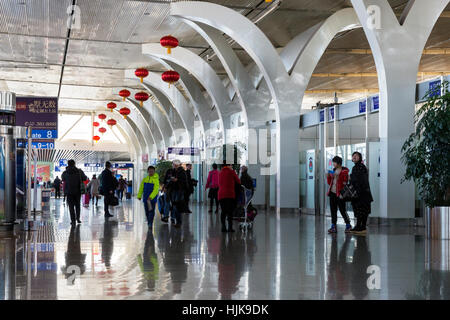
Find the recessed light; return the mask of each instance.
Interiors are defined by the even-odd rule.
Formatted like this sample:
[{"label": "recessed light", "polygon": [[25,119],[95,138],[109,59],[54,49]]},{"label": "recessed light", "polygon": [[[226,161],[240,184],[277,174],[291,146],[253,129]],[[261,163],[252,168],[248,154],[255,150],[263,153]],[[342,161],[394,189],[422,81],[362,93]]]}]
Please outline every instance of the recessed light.
[{"label": "recessed light", "polygon": [[149,14],[150,16],[150,12],[145,12],[144,15],[148,16]]}]

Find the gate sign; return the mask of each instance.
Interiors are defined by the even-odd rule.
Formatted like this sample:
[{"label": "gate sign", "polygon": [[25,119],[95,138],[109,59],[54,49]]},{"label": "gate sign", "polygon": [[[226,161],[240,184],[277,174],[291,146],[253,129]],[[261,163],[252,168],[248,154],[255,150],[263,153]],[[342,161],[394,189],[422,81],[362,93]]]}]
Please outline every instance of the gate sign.
[{"label": "gate sign", "polygon": [[116,169],[120,169],[133,168],[134,167],[133,163],[115,163],[111,166],[114,166],[112,167]]},{"label": "gate sign", "polygon": [[183,155],[193,156],[199,154],[199,148],[187,147],[189,148],[177,147],[169,147],[168,150],[168,154]]},{"label": "gate sign", "polygon": [[375,96],[374,98],[373,96],[373,110],[376,111],[374,110],[379,110],[379,96]]},{"label": "gate sign", "polygon": [[[53,139],[33,139],[32,142],[32,148],[35,149],[54,149],[55,147],[55,140]],[[17,148],[24,149],[28,148],[28,140],[26,139],[18,139],[17,142]]]},{"label": "gate sign", "polygon": [[66,159],[60,159],[59,164],[60,167],[67,167],[68,165],[68,160]]},{"label": "gate sign", "polygon": [[53,97],[16,97],[16,125],[19,126],[32,127],[33,130],[32,134],[32,138],[43,139],[54,139],[58,138],[57,133],[58,111],[58,107],[57,98]]},{"label": "gate sign", "polygon": [[102,167],[102,164],[100,163],[84,163],[84,167],[94,168],[98,168]]},{"label": "gate sign", "polygon": [[365,113],[366,111],[366,101],[360,101],[359,104],[359,113]]}]

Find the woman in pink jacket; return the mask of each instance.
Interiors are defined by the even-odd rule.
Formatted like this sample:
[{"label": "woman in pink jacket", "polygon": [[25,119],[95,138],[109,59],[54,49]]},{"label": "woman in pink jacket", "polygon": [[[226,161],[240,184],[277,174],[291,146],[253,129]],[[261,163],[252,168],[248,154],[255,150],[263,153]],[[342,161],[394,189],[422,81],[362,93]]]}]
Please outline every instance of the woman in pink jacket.
[{"label": "woman in pink jacket", "polygon": [[217,164],[213,163],[212,168],[214,169],[209,172],[205,189],[209,189],[208,198],[210,198],[210,209],[207,211],[211,213],[212,211],[214,201],[215,199],[216,205],[216,209],[215,213],[217,214],[219,210],[218,192],[219,186],[219,172],[217,169]]}]

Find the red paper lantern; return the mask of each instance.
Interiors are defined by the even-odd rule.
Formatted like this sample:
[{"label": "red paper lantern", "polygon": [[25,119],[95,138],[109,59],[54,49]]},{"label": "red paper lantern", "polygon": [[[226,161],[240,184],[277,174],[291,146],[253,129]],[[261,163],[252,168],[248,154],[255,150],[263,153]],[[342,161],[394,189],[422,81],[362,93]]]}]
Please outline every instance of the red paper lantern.
[{"label": "red paper lantern", "polygon": [[149,95],[145,92],[139,92],[135,94],[135,99],[140,102],[140,106],[142,107],[143,106],[143,102],[148,100],[149,99]]},{"label": "red paper lantern", "polygon": [[170,86],[170,85],[178,81],[180,77],[179,73],[175,71],[171,70],[167,71],[162,74],[162,80],[165,82],[169,83],[169,88]]},{"label": "red paper lantern", "polygon": [[165,36],[160,39],[160,43],[163,47],[167,48],[167,53],[170,54],[171,54],[171,49],[176,47],[180,44],[179,43],[178,39],[170,35],[169,36]]},{"label": "red paper lantern", "polygon": [[123,99],[124,102],[128,96],[129,97],[131,93],[130,92],[129,90],[124,89],[120,91],[119,94]]},{"label": "red paper lantern", "polygon": [[143,78],[147,77],[149,73],[147,69],[143,68],[139,68],[135,70],[135,75],[140,78],[141,83],[143,83]]},{"label": "red paper lantern", "polygon": [[94,127],[98,127],[100,125],[99,122],[94,121],[93,124]]},{"label": "red paper lantern", "polygon": [[103,134],[107,131],[106,128],[102,127],[100,129],[99,127],[99,131],[102,135]]},{"label": "red paper lantern", "polygon": [[94,137],[93,135],[93,139],[96,143],[97,142],[100,140],[100,137],[96,135]]},{"label": "red paper lantern", "polygon": [[124,116],[124,119],[126,119],[127,115],[131,114],[130,113],[130,109],[126,107],[122,107],[124,108],[121,108],[119,112],[120,112],[120,114]]},{"label": "red paper lantern", "polygon": [[107,108],[110,109],[111,112],[113,112],[113,108],[114,109],[118,106],[113,102],[111,102],[107,104]]},{"label": "red paper lantern", "polygon": [[103,121],[108,117],[104,114],[99,114],[98,117],[100,119]]},{"label": "red paper lantern", "polygon": [[112,125],[113,126],[117,124],[117,121],[113,119],[109,119],[107,122],[107,126],[108,124],[112,129]]}]

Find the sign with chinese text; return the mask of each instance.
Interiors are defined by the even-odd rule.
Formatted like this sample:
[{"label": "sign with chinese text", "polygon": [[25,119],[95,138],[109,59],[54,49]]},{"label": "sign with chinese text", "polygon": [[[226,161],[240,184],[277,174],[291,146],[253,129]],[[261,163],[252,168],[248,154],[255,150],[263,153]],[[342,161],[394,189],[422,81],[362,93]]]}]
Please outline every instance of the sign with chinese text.
[{"label": "sign with chinese text", "polygon": [[57,97],[16,97],[16,125],[19,126],[32,127],[33,131],[32,134],[32,138],[45,139],[57,139],[58,108]]}]

